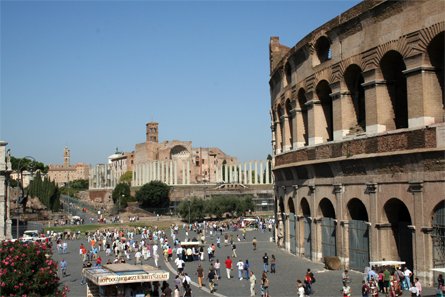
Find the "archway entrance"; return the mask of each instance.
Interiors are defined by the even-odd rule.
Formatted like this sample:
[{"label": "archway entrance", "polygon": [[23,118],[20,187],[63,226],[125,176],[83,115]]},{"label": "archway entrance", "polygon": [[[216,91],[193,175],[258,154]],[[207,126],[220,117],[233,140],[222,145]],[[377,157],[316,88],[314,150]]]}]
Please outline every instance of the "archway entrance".
[{"label": "archway entrance", "polygon": [[440,267],[442,268],[445,267],[445,200],[436,206],[433,216],[432,221],[432,228],[433,228],[432,232],[433,252],[433,267],[437,268]]},{"label": "archway entrance", "polygon": [[407,227],[412,224],[411,218],[408,210],[404,203],[400,200],[396,198],[392,198],[385,203],[384,209],[388,222],[390,223],[393,236],[393,242],[388,243],[390,247],[392,246],[396,248],[391,254],[399,257],[401,261],[405,261],[407,266],[411,269],[413,268],[413,264],[412,231]]},{"label": "archway entrance", "polygon": [[361,271],[369,265],[369,231],[367,221],[368,223],[368,216],[365,205],[357,198],[353,198],[348,202],[347,206],[351,220],[349,222],[349,258],[350,268]]},{"label": "archway entrance", "polygon": [[322,253],[323,257],[330,256],[337,256],[336,245],[336,228],[335,211],[333,206],[330,200],[324,197],[320,202],[319,206],[321,212],[323,216],[321,224],[322,234]]},{"label": "archway entrance", "polygon": [[312,222],[310,209],[308,201],[304,198],[303,198],[301,202],[301,210],[303,214],[304,234],[304,257],[311,259],[312,252],[311,233],[311,228]]},{"label": "archway entrance", "polygon": [[296,219],[294,203],[291,197],[288,202],[289,216],[289,235],[290,247],[290,251],[292,254],[296,254]]}]

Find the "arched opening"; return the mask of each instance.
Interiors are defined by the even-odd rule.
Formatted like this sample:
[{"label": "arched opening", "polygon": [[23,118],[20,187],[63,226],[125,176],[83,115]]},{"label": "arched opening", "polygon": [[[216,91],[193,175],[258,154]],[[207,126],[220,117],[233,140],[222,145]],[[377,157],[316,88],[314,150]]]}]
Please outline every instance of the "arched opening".
[{"label": "arched opening", "polygon": [[431,64],[435,69],[436,76],[440,87],[440,93],[438,97],[441,98],[442,110],[445,108],[444,87],[444,79],[445,81],[444,72],[445,63],[444,60],[444,54],[445,48],[444,50],[445,37],[444,39],[445,32],[442,32],[435,36],[431,41],[427,48],[428,56]]},{"label": "arched opening", "polygon": [[278,205],[279,213],[277,214],[278,224],[278,245],[282,247],[286,245],[286,238],[287,240],[286,231],[286,223],[285,210],[284,201],[283,197],[280,196]]},{"label": "arched opening", "polygon": [[324,140],[329,141],[333,141],[333,118],[332,111],[333,113],[332,98],[329,96],[332,92],[330,86],[326,80],[321,80],[318,84],[316,88],[316,92],[317,96],[320,101],[322,108],[324,117],[322,122],[316,124],[323,128],[321,132],[320,130],[321,136]]},{"label": "arched opening", "polygon": [[288,216],[289,220],[289,235],[290,251],[292,254],[296,254],[297,250],[296,249],[297,244],[296,231],[296,217],[294,203],[292,198],[289,198],[288,203],[288,208],[289,212]]},{"label": "arched opening", "polygon": [[288,62],[285,67],[285,75],[287,87],[288,85],[289,87],[292,83],[292,69],[290,64]]},{"label": "arched opening", "polygon": [[398,257],[401,261],[405,261],[408,267],[413,267],[412,233],[409,227],[412,223],[410,214],[405,204],[400,200],[396,198],[392,198],[385,203],[384,207],[384,211],[392,232],[393,237],[388,246],[393,248],[392,250],[388,249],[389,254],[386,258],[392,257],[396,261]]},{"label": "arched opening", "polygon": [[348,202],[347,206],[349,215],[352,221],[353,220],[358,220],[368,222],[368,214],[365,206],[362,201],[357,198],[353,198]]},{"label": "arched opening", "polygon": [[278,146],[280,150],[279,152],[283,152],[284,150],[284,138],[283,140],[284,134],[283,115],[282,105],[278,105],[277,109],[277,113],[279,126],[279,139],[277,139],[279,146]]},{"label": "arched opening", "polygon": [[331,54],[330,43],[329,39],[325,36],[321,36],[316,42],[314,47],[317,57],[319,63],[316,64],[320,64],[331,59]]},{"label": "arched opening", "polygon": [[327,198],[323,198],[319,204],[319,209],[323,216],[321,224],[322,240],[322,253],[323,257],[330,256],[337,256],[336,245],[336,229],[335,210],[333,205],[331,201]]},{"label": "arched opening", "polygon": [[350,265],[351,269],[362,270],[369,265],[369,231],[367,221],[368,223],[368,214],[365,206],[362,201],[357,198],[353,198],[348,202],[347,206],[349,217],[351,218],[349,222],[349,257]]},{"label": "arched opening", "polygon": [[292,147],[294,140],[293,121],[295,120],[293,117],[292,112],[293,108],[291,103],[289,99],[288,98],[285,105],[287,118],[288,120],[288,128],[289,134],[287,137],[289,140],[289,147]]},{"label": "arched opening", "polygon": [[432,219],[432,231],[433,257],[433,267],[445,267],[445,200],[442,200],[434,209]]},{"label": "arched opening", "polygon": [[304,141],[304,145],[307,146],[308,144],[308,116],[307,109],[305,105],[306,101],[306,95],[305,90],[301,88],[298,92],[297,98],[298,102],[299,108],[301,111],[301,117],[297,123],[297,126],[299,130],[298,134],[302,135],[302,140]]},{"label": "arched opening", "polygon": [[407,92],[406,78],[402,72],[407,69],[402,56],[402,55],[395,51],[390,51],[384,55],[380,62],[380,65],[384,80],[386,81],[387,89],[393,113],[393,123],[388,123],[387,126],[391,127],[392,125],[395,129],[408,128],[408,115]]},{"label": "arched opening", "polygon": [[364,132],[366,129],[366,124],[365,101],[365,92],[363,87],[364,79],[361,68],[358,65],[354,64],[348,67],[344,73],[344,79],[350,95],[355,114],[354,116],[355,122],[353,127],[350,127],[350,134],[356,134],[360,132]]},{"label": "arched opening", "polygon": [[304,253],[304,257],[311,259],[312,255],[311,242],[312,237],[311,234],[311,225],[312,223],[310,207],[308,202],[306,198],[302,198],[300,205],[301,211],[303,215],[303,227]]}]

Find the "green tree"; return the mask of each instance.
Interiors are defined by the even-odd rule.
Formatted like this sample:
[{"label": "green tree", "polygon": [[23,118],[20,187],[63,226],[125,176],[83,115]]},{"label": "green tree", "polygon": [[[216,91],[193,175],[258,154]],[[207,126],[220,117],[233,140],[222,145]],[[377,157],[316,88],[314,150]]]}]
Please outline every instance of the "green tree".
[{"label": "green tree", "polygon": [[152,181],[144,185],[136,192],[136,198],[141,204],[142,208],[165,208],[169,207],[170,202],[169,197],[170,187],[166,184],[160,181]]},{"label": "green tree", "polygon": [[32,159],[26,158],[17,158],[13,156],[11,156],[11,162],[12,170],[17,171],[22,170],[35,171],[39,170],[43,172],[43,173],[47,173],[48,171],[48,166],[41,162],[30,160]]},{"label": "green tree", "polygon": [[131,199],[131,192],[129,184],[125,183],[121,183],[117,184],[112,193],[112,199],[115,205],[117,205],[120,211],[123,208],[127,207],[129,199],[130,201]]},{"label": "green tree", "polygon": [[204,219],[205,215],[206,215],[205,210],[205,204],[204,200],[199,198],[194,197],[190,200],[185,200],[181,201],[177,208],[177,210],[179,214],[183,219],[183,220],[193,222],[195,221]]},{"label": "green tree", "polygon": [[128,171],[126,172],[121,176],[119,180],[120,180],[121,183],[124,183],[131,184],[132,178],[132,171]]}]

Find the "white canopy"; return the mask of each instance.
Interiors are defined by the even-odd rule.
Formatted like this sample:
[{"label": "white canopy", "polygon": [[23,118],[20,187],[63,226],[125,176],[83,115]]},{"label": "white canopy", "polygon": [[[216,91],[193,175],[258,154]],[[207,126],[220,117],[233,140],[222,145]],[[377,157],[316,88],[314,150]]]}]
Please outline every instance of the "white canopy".
[{"label": "white canopy", "polygon": [[395,261],[389,260],[387,261],[375,261],[369,262],[370,266],[400,266],[406,264],[406,262],[402,261]]},{"label": "white canopy", "polygon": [[431,270],[440,272],[445,273],[445,268],[432,268]]}]

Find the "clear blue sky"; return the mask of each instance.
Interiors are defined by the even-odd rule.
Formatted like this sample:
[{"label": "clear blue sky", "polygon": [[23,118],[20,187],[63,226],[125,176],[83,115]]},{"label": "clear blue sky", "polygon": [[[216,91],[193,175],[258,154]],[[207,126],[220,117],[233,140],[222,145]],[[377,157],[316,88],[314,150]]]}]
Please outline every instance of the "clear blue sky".
[{"label": "clear blue sky", "polygon": [[62,163],[64,146],[71,148],[71,163],[82,162],[91,164],[102,163],[116,149],[127,151],[134,151],[134,145],[145,141],[145,123],[151,121],[159,122],[159,141],[176,139],[193,142],[193,147],[218,147],[242,161],[266,158],[271,152],[269,73],[268,47],[270,36],[280,36],[281,43],[291,47],[311,31],[355,5],[358,1],[1,1],[1,64],[0,139],[8,142],[14,156],[21,157],[29,155],[45,163]]}]

